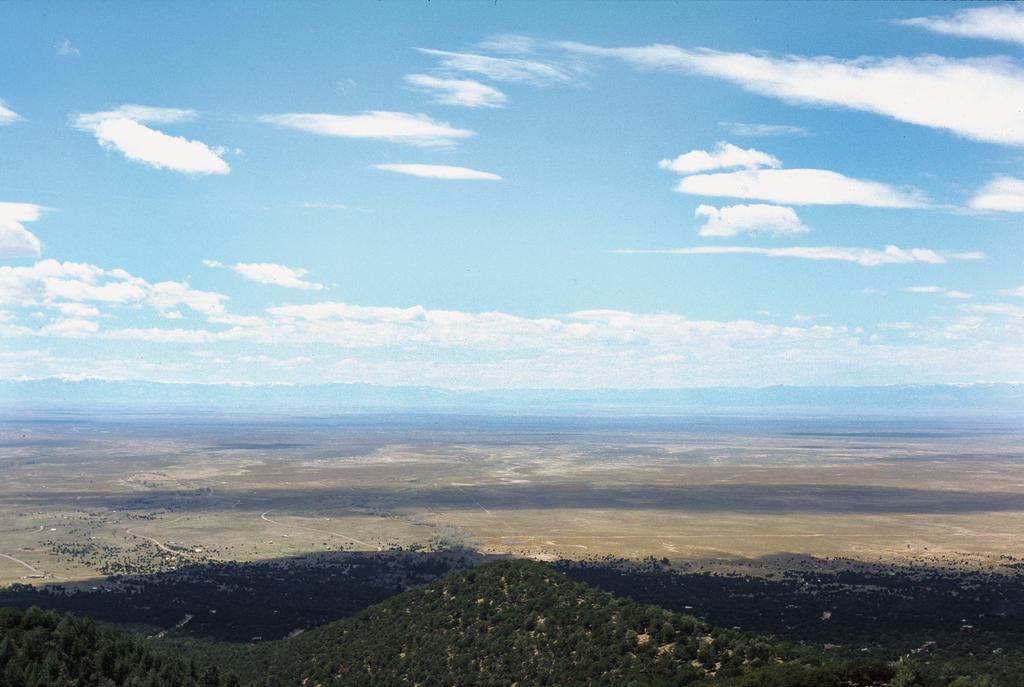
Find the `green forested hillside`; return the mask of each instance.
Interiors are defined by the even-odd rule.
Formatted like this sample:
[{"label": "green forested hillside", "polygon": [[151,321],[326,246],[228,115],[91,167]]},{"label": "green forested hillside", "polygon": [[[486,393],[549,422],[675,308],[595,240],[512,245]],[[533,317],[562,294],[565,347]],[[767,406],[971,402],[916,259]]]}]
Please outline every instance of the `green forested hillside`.
[{"label": "green forested hillside", "polygon": [[0,687],[284,687],[417,685],[423,687],[478,686],[571,686],[648,687],[693,685],[701,687],[987,687],[999,684],[987,678],[963,676],[951,665],[929,665],[906,661],[890,665],[875,659],[822,662],[820,654],[755,635],[716,628],[696,618],[611,595],[532,561],[500,561],[463,571],[376,604],[351,617],[282,640],[248,645],[187,640],[178,658],[152,648],[157,641],[99,628],[90,620],[36,610],[0,609]]},{"label": "green forested hillside", "polygon": [[218,669],[212,665],[201,668],[190,662],[155,652],[144,645],[144,641],[126,634],[100,628],[91,620],[32,609],[26,612],[3,607],[0,611],[0,687],[115,687],[230,687],[238,684],[236,680],[222,680]]},{"label": "green forested hillside", "polygon": [[542,565],[524,560],[489,564],[396,596],[353,617],[305,633],[291,639],[252,647],[230,661],[245,683],[264,686],[335,684],[342,685],[572,685],[645,686],[702,684],[805,685],[875,684],[892,676],[886,664],[867,661],[822,667],[808,654],[761,639],[710,627],[694,618],[612,596],[569,579]]}]

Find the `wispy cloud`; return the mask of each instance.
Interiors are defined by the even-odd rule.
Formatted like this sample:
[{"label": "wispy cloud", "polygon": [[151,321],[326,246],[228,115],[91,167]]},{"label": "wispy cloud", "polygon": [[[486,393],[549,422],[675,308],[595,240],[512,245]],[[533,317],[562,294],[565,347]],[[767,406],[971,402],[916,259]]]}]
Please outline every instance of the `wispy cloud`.
[{"label": "wispy cloud", "polygon": [[893,245],[888,245],[882,250],[848,247],[825,246],[770,248],[743,246],[706,246],[664,249],[619,249],[612,252],[624,254],[660,254],[683,255],[744,254],[797,258],[824,261],[843,261],[871,267],[888,264],[905,264],[916,263],[943,264],[950,260],[977,260],[985,258],[982,252],[953,253],[919,248],[904,249]]},{"label": "wispy cloud", "polygon": [[345,210],[349,209],[348,204],[323,202],[304,202],[302,207],[309,209],[322,209]]},{"label": "wispy cloud", "polygon": [[3,99],[0,99],[0,126],[12,124],[22,119],[17,113],[8,107]]},{"label": "wispy cloud", "polygon": [[228,163],[223,160],[218,150],[212,149],[203,142],[166,134],[145,124],[172,124],[194,120],[197,116],[196,111],[191,109],[163,108],[134,105],[125,105],[117,109],[77,115],[72,121],[74,128],[93,134],[103,148],[118,150],[131,160],[145,164],[156,169],[166,169],[189,174],[227,174],[230,170]]},{"label": "wispy cloud", "polygon": [[968,202],[968,207],[976,210],[1010,212],[1024,212],[1024,179],[1007,176],[1000,176],[985,184]]},{"label": "wispy cloud", "polygon": [[385,140],[421,146],[449,146],[459,140],[475,136],[475,131],[457,128],[447,123],[436,121],[424,114],[384,111],[368,111],[357,115],[345,115],[318,113],[294,113],[262,115],[258,118],[260,122],[298,130],[320,135],[348,138]]},{"label": "wispy cloud", "polygon": [[753,137],[802,136],[807,136],[811,133],[803,127],[791,125],[737,122],[718,122],[718,125],[727,129],[729,133],[736,136]]},{"label": "wispy cloud", "polygon": [[550,63],[520,58],[498,57],[462,52],[453,52],[419,47],[419,52],[437,58],[441,67],[453,71],[479,74],[495,81],[520,83],[541,87],[573,81],[573,74],[568,68]]},{"label": "wispy cloud", "polygon": [[481,50],[488,52],[511,54],[527,54],[533,52],[536,47],[536,40],[528,36],[517,34],[500,34],[486,39],[477,43],[476,47]]},{"label": "wispy cloud", "polygon": [[473,108],[497,108],[504,107],[507,98],[500,90],[471,79],[460,79],[440,78],[424,74],[410,74],[403,77],[406,82],[415,88],[431,95],[431,101],[438,104],[461,106]]},{"label": "wispy cloud", "polygon": [[1000,303],[1001,304],[975,304],[962,306],[964,309],[972,312],[1001,315],[1014,318],[1024,318],[1024,306]]},{"label": "wispy cloud", "polygon": [[1024,122],[1019,113],[1024,110],[1024,71],[1016,61],[1000,57],[956,59],[933,55],[914,57],[862,57],[846,60],[829,57],[784,56],[683,48],[673,45],[655,44],[638,47],[608,48],[565,41],[559,45],[575,54],[622,59],[638,69],[676,71],[703,75],[730,81],[749,91],[791,103],[847,108],[875,113],[908,123],[950,131],[968,139],[1024,146]]},{"label": "wispy cloud", "polygon": [[38,221],[44,208],[38,205],[26,203],[0,202],[0,257],[6,258],[33,257],[39,256],[41,252],[41,244],[37,237],[24,227],[24,223]]},{"label": "wispy cloud", "polygon": [[750,169],[764,167],[777,168],[782,166],[782,162],[770,154],[754,149],[744,149],[726,142],[719,142],[712,151],[694,150],[680,155],[673,159],[663,159],[658,164],[659,168],[684,174],[688,174],[718,169],[741,168]]},{"label": "wispy cloud", "polygon": [[387,163],[371,165],[376,169],[414,176],[437,179],[454,180],[502,180],[499,175],[488,172],[457,166],[425,164]]},{"label": "wispy cloud", "polygon": [[675,189],[681,193],[703,196],[745,198],[792,205],[856,205],[872,207],[910,208],[927,207],[927,202],[918,194],[907,194],[880,182],[851,178],[834,171],[818,169],[750,169],[722,173],[689,175],[680,180]]},{"label": "wispy cloud", "polygon": [[911,293],[939,295],[951,299],[968,299],[972,298],[972,294],[939,286],[928,285],[926,286],[914,286],[906,288],[906,291]]},{"label": "wispy cloud", "polygon": [[775,236],[798,234],[810,231],[810,228],[801,223],[794,209],[789,207],[763,204],[744,204],[718,208],[708,205],[700,205],[696,210],[696,215],[706,217],[706,222],[699,230],[699,235],[707,237],[734,237],[742,233],[751,234],[766,233]]},{"label": "wispy cloud", "polygon": [[1008,295],[1020,297],[1024,298],[1024,285],[1021,286],[1014,289],[1001,290],[999,293],[1003,295]]},{"label": "wispy cloud", "polygon": [[204,260],[203,264],[210,268],[228,268],[246,279],[260,283],[290,288],[308,290],[320,290],[324,288],[323,284],[310,281],[304,278],[309,274],[308,270],[301,268],[295,268],[273,263],[236,263],[232,265],[226,265],[216,260]]},{"label": "wispy cloud", "polygon": [[145,106],[141,105],[127,104],[114,109],[92,113],[76,115],[74,122],[84,127],[96,125],[108,119],[129,119],[137,122],[149,124],[168,124],[195,121],[199,116],[198,111],[191,109]]},{"label": "wispy cloud", "polygon": [[1024,44],[1024,12],[1017,6],[1008,4],[1004,5],[979,7],[963,9],[950,15],[908,18],[894,21],[898,24],[922,28],[936,33],[968,38],[986,39]]},{"label": "wispy cloud", "polygon": [[73,45],[69,39],[65,39],[55,44],[55,51],[58,56],[78,56],[81,54],[79,49]]}]

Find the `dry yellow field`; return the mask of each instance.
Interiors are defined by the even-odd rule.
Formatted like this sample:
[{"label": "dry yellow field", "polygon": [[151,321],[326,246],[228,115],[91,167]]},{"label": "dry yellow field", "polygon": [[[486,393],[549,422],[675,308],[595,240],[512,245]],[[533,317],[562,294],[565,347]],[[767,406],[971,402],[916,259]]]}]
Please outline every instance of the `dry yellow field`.
[{"label": "dry yellow field", "polygon": [[184,417],[23,417],[0,424],[0,584],[91,580],[107,574],[174,567],[187,560],[272,558],[319,550],[465,546],[484,552],[552,559],[603,556],[668,558],[682,565],[754,564],[784,554],[889,562],[925,561],[942,565],[997,565],[1024,554],[1024,431],[1010,422],[937,420],[865,421],[651,418],[553,419],[416,416],[348,416],[327,418]]}]

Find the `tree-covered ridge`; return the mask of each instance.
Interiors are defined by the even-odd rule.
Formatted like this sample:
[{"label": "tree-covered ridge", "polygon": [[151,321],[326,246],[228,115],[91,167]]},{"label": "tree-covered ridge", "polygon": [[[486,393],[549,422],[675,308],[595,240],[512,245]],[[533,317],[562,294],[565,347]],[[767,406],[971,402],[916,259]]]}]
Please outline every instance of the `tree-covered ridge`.
[{"label": "tree-covered ridge", "polygon": [[157,652],[144,645],[143,641],[130,635],[98,627],[92,620],[35,609],[24,611],[3,607],[0,611],[0,687],[233,687],[239,684],[235,678],[222,679],[220,672],[215,666],[198,667],[193,663]]},{"label": "tree-covered ridge", "polygon": [[760,638],[712,627],[693,617],[615,597],[570,579],[540,564],[527,561],[500,561],[455,574],[426,587],[406,592],[349,618],[283,641],[254,647],[235,660],[245,683],[273,687],[289,685],[480,685],[493,686],[570,685],[644,686],[735,683],[746,685],[868,685],[887,680],[893,673],[884,663],[869,661],[822,667],[809,655]]},{"label": "tree-covered ridge", "polygon": [[927,665],[927,659],[890,663],[868,658],[823,662],[820,653],[756,635],[721,629],[693,617],[604,592],[533,561],[499,561],[462,571],[398,595],[347,618],[283,640],[245,644],[214,643],[192,639],[180,644],[178,658],[153,649],[153,641],[99,627],[91,620],[37,610],[0,609],[0,687],[341,687],[406,685],[424,687],[513,687],[597,685],[639,687],[989,687],[1005,684],[1000,678],[968,677],[953,665]]}]

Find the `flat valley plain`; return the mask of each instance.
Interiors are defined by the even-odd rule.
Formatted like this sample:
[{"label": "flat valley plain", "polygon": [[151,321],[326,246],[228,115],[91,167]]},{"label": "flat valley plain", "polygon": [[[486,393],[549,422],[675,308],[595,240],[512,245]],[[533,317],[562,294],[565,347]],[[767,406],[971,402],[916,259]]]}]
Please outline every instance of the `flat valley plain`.
[{"label": "flat valley plain", "polygon": [[937,418],[577,417],[361,414],[314,417],[236,415],[20,412],[0,420],[0,583],[66,583],[170,569],[189,561],[273,559],[321,551],[465,548],[487,554],[510,554],[548,560],[602,557],[667,559],[684,569],[746,568],[766,570],[807,558],[962,568],[1018,567],[1024,555],[1024,427],[1018,419]]}]

